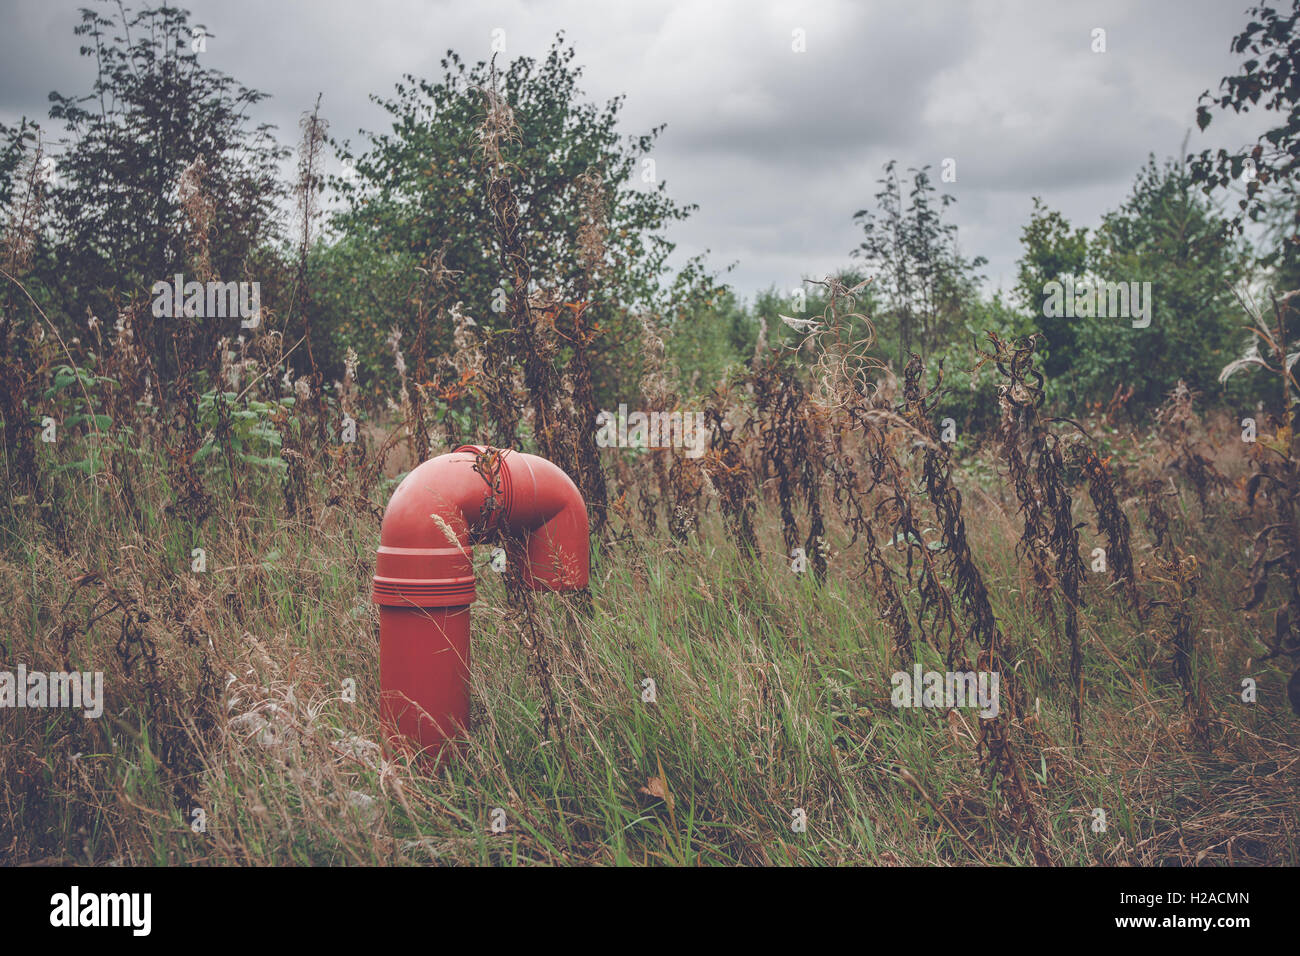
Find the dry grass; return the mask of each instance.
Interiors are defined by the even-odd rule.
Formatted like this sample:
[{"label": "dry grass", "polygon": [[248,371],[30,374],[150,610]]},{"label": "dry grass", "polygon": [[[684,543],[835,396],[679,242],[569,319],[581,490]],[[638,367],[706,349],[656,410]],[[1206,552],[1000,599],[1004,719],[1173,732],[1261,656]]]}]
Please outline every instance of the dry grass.
[{"label": "dry grass", "polygon": [[[560,735],[571,760],[543,730],[544,712],[502,581],[479,556],[481,588],[473,612],[475,725],[460,760],[434,773],[382,754],[377,716],[377,617],[368,597],[377,526],[373,513],[312,485],[310,518],[284,518],[275,476],[245,477],[243,502],[219,508],[199,527],[162,507],[177,494],[143,448],[129,509],[112,468],[95,478],[62,478],[67,547],[60,548],[33,508],[9,501],[0,561],[0,597],[13,612],[3,638],[6,667],[104,669],[108,701],[101,721],[55,711],[1,710],[0,847],[9,862],[254,863],[1033,863],[1026,837],[977,756],[978,719],[969,712],[897,711],[890,704],[894,635],[878,621],[855,562],[833,550],[824,584],[791,573],[773,503],[759,504],[756,553],[738,550],[712,508],[683,543],[617,515],[594,563],[592,614],[578,614],[558,595],[537,601],[537,624],[547,639]],[[1084,582],[1093,595],[1079,615],[1086,694],[1083,747],[1073,746],[1067,657],[1023,600],[1034,584],[1016,552],[1017,520],[969,472],[956,473],[967,499],[966,534],[983,571],[1027,707],[1017,718],[1021,766],[1055,864],[1297,864],[1297,740],[1279,667],[1254,663],[1256,617],[1240,611],[1245,537],[1225,521],[1202,523],[1194,488],[1169,501],[1174,535],[1202,562],[1193,664],[1208,701],[1208,744],[1197,741],[1160,625],[1140,620],[1099,574]],[[1139,576],[1150,579],[1151,543],[1133,522]],[[1259,703],[1241,703],[1240,680],[1259,681]],[[191,547],[207,548],[207,572],[191,573]],[[793,809],[807,810],[808,832],[791,831]],[[506,833],[491,832],[492,810],[505,809]],[[923,642],[917,656],[936,669],[941,657]],[[642,702],[643,679],[656,681],[657,702]],[[1106,832],[1092,831],[1093,808],[1106,810]],[[847,531],[832,517],[826,533],[841,545]],[[372,505],[384,501],[390,483],[372,489]]]}]

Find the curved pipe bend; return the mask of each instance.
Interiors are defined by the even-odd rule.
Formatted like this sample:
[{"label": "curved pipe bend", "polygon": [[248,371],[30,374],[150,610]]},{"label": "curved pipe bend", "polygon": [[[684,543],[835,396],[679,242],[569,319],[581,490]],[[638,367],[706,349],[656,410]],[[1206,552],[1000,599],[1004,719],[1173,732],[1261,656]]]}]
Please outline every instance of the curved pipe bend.
[{"label": "curved pipe bend", "polygon": [[488,450],[480,446],[465,446],[420,464],[399,484],[384,514],[374,580],[374,600],[380,607],[381,708],[386,723],[429,750],[439,751],[444,741],[469,725],[469,607],[476,595],[471,545],[505,531],[522,539],[525,558],[523,582],[533,589],[574,590],[587,587],[589,574],[589,523],[583,496],[563,469],[538,456],[512,451],[501,451],[494,486],[475,467]]}]

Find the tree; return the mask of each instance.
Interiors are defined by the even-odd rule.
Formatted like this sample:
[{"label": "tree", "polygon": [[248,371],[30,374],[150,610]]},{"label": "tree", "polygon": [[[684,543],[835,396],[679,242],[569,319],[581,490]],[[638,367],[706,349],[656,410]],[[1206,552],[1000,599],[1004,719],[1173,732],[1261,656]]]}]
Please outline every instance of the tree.
[{"label": "tree", "polygon": [[33,360],[31,340],[18,323],[20,313],[28,313],[26,297],[16,283],[25,280],[43,237],[43,208],[48,186],[42,165],[43,158],[38,129],[24,118],[16,129],[0,126],[0,268],[5,274],[0,280],[0,447],[8,469],[22,481],[34,482],[35,462],[33,444],[36,427],[29,400],[35,388],[40,362]]},{"label": "tree", "polygon": [[[277,164],[287,153],[275,143],[269,126],[247,127],[247,111],[266,96],[203,64],[193,45],[188,12],[167,5],[139,11],[118,5],[115,19],[86,8],[75,34],[88,38],[80,53],[96,58],[97,74],[90,93],[78,97],[51,93],[50,118],[63,121],[67,134],[57,166],[58,183],[53,191],[53,227],[59,255],[45,264],[46,284],[66,315],[81,316],[86,308],[112,315],[123,299],[145,294],[153,283],[196,268],[212,273],[195,279],[244,280],[251,256],[274,235],[275,205],[282,188],[277,179]],[[198,224],[187,210],[183,180],[220,219]],[[161,359],[166,329],[155,328],[154,353]],[[222,331],[208,327],[201,336],[210,340]]]},{"label": "tree", "polygon": [[[443,77],[436,82],[407,75],[396,87],[395,97],[374,99],[392,118],[392,132],[367,133],[365,150],[355,155],[346,143],[334,145],[356,174],[336,180],[346,207],[332,219],[339,240],[331,252],[333,329],[377,368],[384,363],[377,323],[395,324],[414,341],[413,277],[436,258],[454,278],[449,302],[462,301],[464,313],[488,330],[507,326],[501,306],[510,289],[495,247],[497,232],[483,174],[479,132],[486,110],[485,90],[497,82],[493,65],[481,61],[470,68],[451,50],[441,62]],[[516,132],[500,141],[502,160],[509,172],[535,287],[562,299],[591,298],[586,321],[614,331],[632,308],[663,304],[666,261],[674,246],[660,232],[667,223],[685,218],[695,208],[670,201],[648,153],[663,126],[624,140],[616,130],[622,96],[599,107],[583,98],[573,51],[559,34],[543,62],[520,56],[499,77]],[[600,198],[598,287],[587,289],[592,264],[583,257],[593,244],[588,213],[594,191]],[[596,347],[634,343],[636,335],[606,335]],[[437,344],[447,345],[450,323],[442,323]]]},{"label": "tree", "polygon": [[876,288],[896,322],[899,369],[916,342],[924,358],[959,322],[962,309],[975,297],[979,278],[976,271],[988,261],[982,257],[966,260],[957,247],[957,225],[943,222],[943,210],[956,200],[948,194],[937,195],[929,176],[929,167],[908,170],[914,176],[905,208],[895,160],[885,163],[874,210],[860,209],[852,218],[863,227],[865,239],[851,255],[862,260],[875,279]]},{"label": "tree", "polygon": [[34,144],[39,128],[24,117],[17,127],[10,127],[0,122],[0,210],[7,210],[11,201],[15,184],[15,177],[30,145]]},{"label": "tree", "polygon": [[1032,316],[1034,328],[1043,336],[1044,373],[1052,378],[1063,374],[1074,359],[1076,344],[1075,319],[1047,315],[1043,307],[1047,284],[1083,274],[1086,270],[1088,257],[1088,231],[1083,228],[1073,228],[1061,213],[1048,208],[1039,197],[1034,197],[1030,220],[1021,232],[1021,243],[1025,253],[1018,261],[1017,296]]},{"label": "tree", "polygon": [[1171,160],[1159,165],[1153,155],[1139,172],[1130,195],[1119,209],[1106,215],[1089,245],[1089,281],[1095,289],[1100,282],[1150,283],[1150,326],[1136,329],[1128,317],[1075,318],[1075,352],[1068,361],[1071,390],[1081,399],[1105,400],[1118,382],[1134,387],[1133,404],[1139,407],[1158,404],[1181,379],[1196,390],[1218,392],[1217,373],[1234,355],[1241,336],[1233,288],[1245,277],[1249,263],[1244,245],[1229,235],[1224,218],[1197,189],[1185,163]]},{"label": "tree", "polygon": [[1279,268],[1279,281],[1286,290],[1300,283],[1300,0],[1294,0],[1289,16],[1269,5],[1249,9],[1250,22],[1230,43],[1233,53],[1248,55],[1237,74],[1222,79],[1218,96],[1203,91],[1197,111],[1197,124],[1202,131],[1212,123],[1211,106],[1240,113],[1262,104],[1263,109],[1281,114],[1280,123],[1260,136],[1254,145],[1231,151],[1222,148],[1212,155],[1208,149],[1191,158],[1193,179],[1208,193],[1229,189],[1244,178],[1244,195],[1239,198],[1232,225],[1240,231],[1246,219],[1267,224],[1272,247],[1264,262]]}]

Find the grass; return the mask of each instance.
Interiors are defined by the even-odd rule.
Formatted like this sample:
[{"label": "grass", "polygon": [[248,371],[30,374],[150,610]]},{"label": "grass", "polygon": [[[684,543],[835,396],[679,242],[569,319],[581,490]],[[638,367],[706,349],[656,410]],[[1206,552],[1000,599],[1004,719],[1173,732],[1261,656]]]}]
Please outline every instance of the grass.
[{"label": "grass", "polygon": [[[0,857],[10,862],[177,864],[1032,864],[1034,857],[977,752],[974,712],[892,707],[893,638],[879,620],[852,553],[833,555],[825,585],[793,572],[779,550],[740,555],[712,513],[683,546],[636,528],[594,550],[590,615],[555,594],[535,602],[563,726],[547,740],[519,621],[480,548],[478,598],[472,610],[474,726],[459,757],[435,769],[383,754],[377,713],[378,637],[369,584],[378,532],[375,516],[314,489],[311,524],[285,517],[276,476],[240,480],[244,495],[197,526],[163,506],[174,497],[160,463],[143,450],[132,462],[134,510],[111,475],[60,477],[64,548],[36,506],[10,501],[1,512],[0,598],[11,610],[3,637],[7,668],[104,670],[108,701],[101,721],[55,710],[0,710]],[[1105,574],[1085,580],[1083,748],[1071,744],[1067,653],[1031,608],[1032,583],[1017,556],[1015,509],[963,474],[968,529],[1027,701],[1020,755],[1054,862],[1067,865],[1297,864],[1297,736],[1280,667],[1256,663],[1258,616],[1242,611],[1246,536],[1228,521],[1232,501],[1204,523],[1186,491],[1175,531],[1204,571],[1195,609],[1195,672],[1210,700],[1210,746],[1200,746],[1189,731],[1158,613],[1139,619],[1105,591]],[[780,525],[771,503],[760,509],[759,540],[776,549]],[[1134,520],[1139,579],[1151,579],[1151,548]],[[191,571],[191,548],[206,549],[207,572]],[[1241,701],[1244,677],[1258,682],[1258,702]],[[942,669],[938,655],[920,646],[926,668]],[[373,491],[381,505],[392,483]]]}]

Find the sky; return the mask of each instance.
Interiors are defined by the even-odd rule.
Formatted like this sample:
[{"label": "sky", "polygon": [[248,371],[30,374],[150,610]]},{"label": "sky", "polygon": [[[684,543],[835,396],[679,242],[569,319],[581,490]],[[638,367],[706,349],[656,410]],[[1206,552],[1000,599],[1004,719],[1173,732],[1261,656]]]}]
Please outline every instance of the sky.
[{"label": "sky", "polygon": [[[362,143],[361,130],[383,130],[386,115],[369,97],[389,94],[404,74],[439,77],[438,60],[451,48],[469,62],[490,58],[493,38],[504,39],[506,56],[543,56],[560,29],[576,50],[586,95],[597,103],[625,93],[621,127],[629,135],[666,123],[652,155],[670,196],[699,210],[667,233],[678,245],[677,262],[702,252],[743,297],[770,286],[785,290],[849,265],[862,236],[852,214],[872,203],[883,163],[894,158],[902,169],[930,164],[937,182],[947,159],[956,179],[937,183],[958,201],[947,210],[965,256],[984,255],[987,291],[1013,288],[1020,235],[1037,195],[1077,225],[1091,226],[1123,202],[1149,153],[1164,159],[1191,150],[1245,145],[1270,125],[1268,113],[1219,113],[1204,134],[1194,125],[1198,96],[1238,68],[1229,40],[1246,22],[1247,3],[1233,0],[908,0],[904,2],[729,2],[725,0],[590,2],[438,3],[420,0],[195,0],[182,4],[209,33],[201,56],[245,85],[270,93],[253,118],[277,125],[282,143],[297,144],[299,119],[320,94],[333,136]],[[85,93],[93,80],[93,59],[78,55],[78,9],[94,0],[0,0],[0,122],[47,117],[49,92]]]}]

